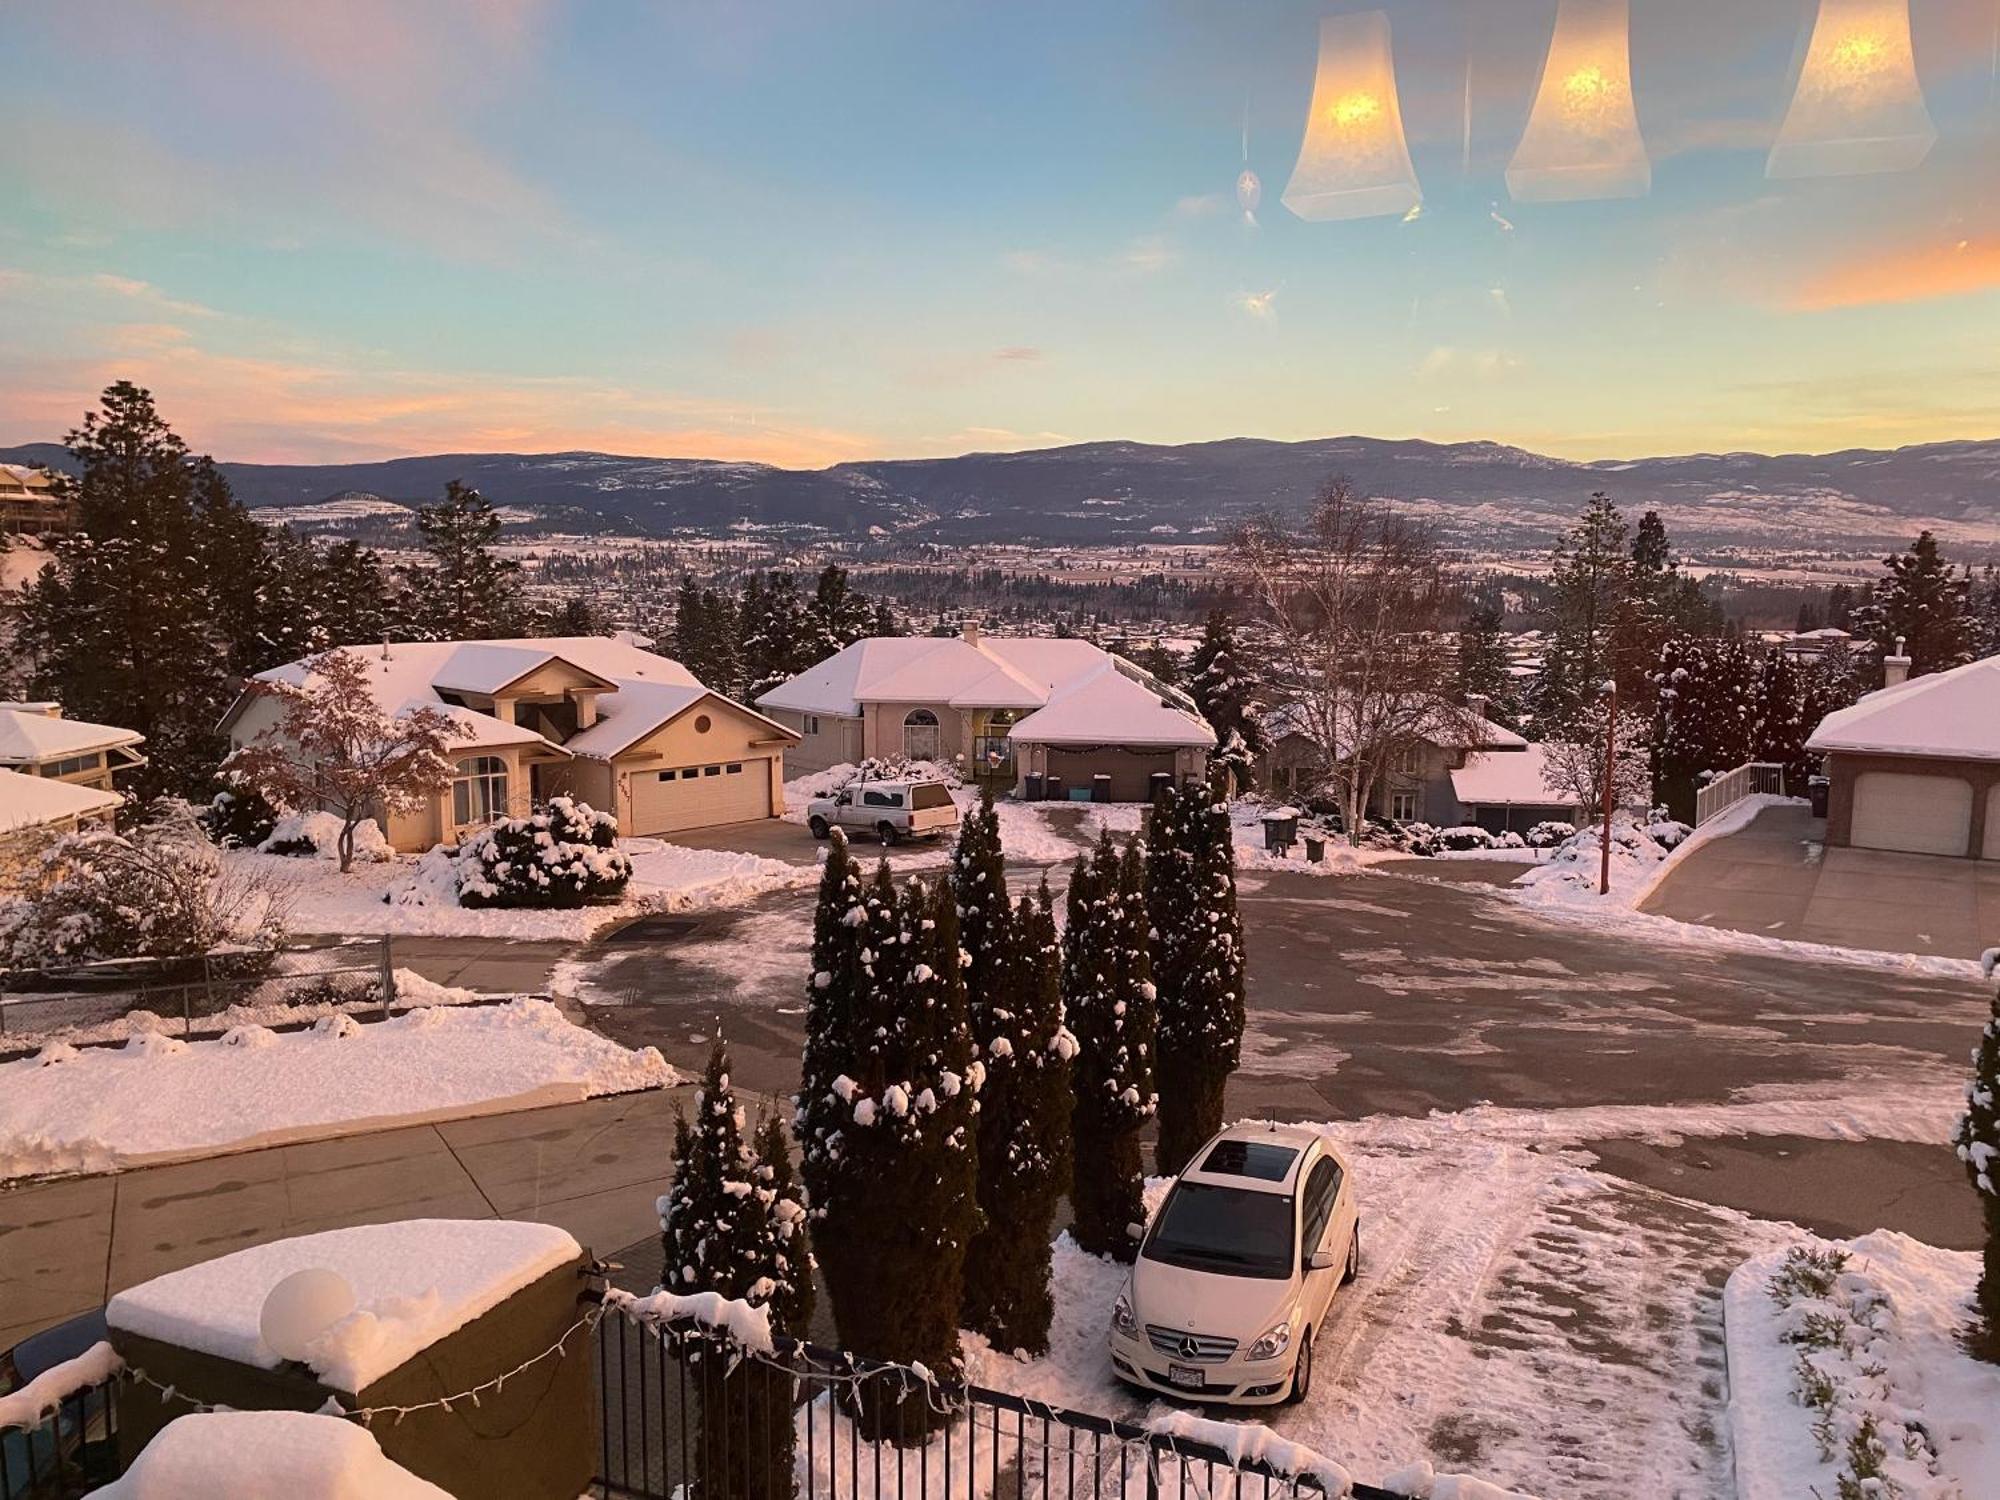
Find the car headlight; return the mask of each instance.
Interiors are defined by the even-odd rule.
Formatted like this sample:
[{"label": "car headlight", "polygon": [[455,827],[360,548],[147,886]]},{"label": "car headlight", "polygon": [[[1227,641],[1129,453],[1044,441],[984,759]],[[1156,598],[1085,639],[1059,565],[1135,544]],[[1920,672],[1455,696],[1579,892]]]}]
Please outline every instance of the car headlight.
[{"label": "car headlight", "polygon": [[1115,1332],[1130,1337],[1136,1337],[1138,1330],[1136,1318],[1130,1301],[1126,1292],[1122,1291],[1115,1297],[1111,1312],[1111,1326]]},{"label": "car headlight", "polygon": [[1291,1332],[1289,1321],[1271,1327],[1251,1344],[1245,1358],[1252,1360],[1270,1360],[1281,1356],[1289,1347]]}]

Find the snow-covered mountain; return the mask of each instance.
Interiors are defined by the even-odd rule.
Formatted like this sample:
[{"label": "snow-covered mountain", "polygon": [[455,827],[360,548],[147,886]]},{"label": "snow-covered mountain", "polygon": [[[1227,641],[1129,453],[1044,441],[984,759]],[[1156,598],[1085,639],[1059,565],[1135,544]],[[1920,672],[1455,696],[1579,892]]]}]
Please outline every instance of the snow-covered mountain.
[{"label": "snow-covered mountain", "polygon": [[[1536,545],[1575,514],[1592,490],[1605,489],[1628,511],[1658,507],[1683,544],[1766,546],[1869,546],[1908,538],[1922,524],[1964,543],[2000,543],[2000,439],[1814,455],[1702,454],[1579,463],[1490,442],[1448,444],[1351,436],[1291,442],[1239,439],[1184,445],[1102,442],[1023,452],[845,463],[820,470],[789,470],[761,464],[587,453],[433,455],[362,464],[306,465],[223,464],[238,494],[251,506],[312,507],[337,496],[409,503],[434,499],[453,477],[478,486],[493,502],[532,511],[554,530],[723,533],[746,525],[860,535],[872,529],[933,540],[1127,541],[1199,538],[1261,509],[1300,507],[1329,475],[1345,474],[1366,492],[1406,502],[1468,540]],[[0,461],[60,463],[62,449],[44,444],[0,450]]]}]

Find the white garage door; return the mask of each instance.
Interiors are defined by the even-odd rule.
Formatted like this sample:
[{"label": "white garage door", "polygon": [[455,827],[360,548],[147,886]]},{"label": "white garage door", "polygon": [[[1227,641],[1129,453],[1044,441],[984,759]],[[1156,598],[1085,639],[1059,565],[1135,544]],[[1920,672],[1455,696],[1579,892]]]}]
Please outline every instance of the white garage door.
[{"label": "white garage door", "polygon": [[769,760],[761,758],[672,768],[656,772],[633,772],[631,787],[633,833],[642,837],[767,817],[771,814]]},{"label": "white garage door", "polygon": [[1971,785],[1960,778],[1870,771],[1857,777],[1850,840],[1855,847],[1962,856],[1967,852],[1973,796]]}]

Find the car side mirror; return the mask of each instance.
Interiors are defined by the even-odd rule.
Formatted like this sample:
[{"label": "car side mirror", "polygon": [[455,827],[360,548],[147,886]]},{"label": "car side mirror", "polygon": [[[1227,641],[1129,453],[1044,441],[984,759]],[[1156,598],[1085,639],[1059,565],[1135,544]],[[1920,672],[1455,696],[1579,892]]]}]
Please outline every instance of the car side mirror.
[{"label": "car side mirror", "polygon": [[1331,1270],[1334,1266],[1336,1259],[1332,1251],[1323,1249],[1313,1253],[1309,1258],[1308,1269],[1315,1271]]}]

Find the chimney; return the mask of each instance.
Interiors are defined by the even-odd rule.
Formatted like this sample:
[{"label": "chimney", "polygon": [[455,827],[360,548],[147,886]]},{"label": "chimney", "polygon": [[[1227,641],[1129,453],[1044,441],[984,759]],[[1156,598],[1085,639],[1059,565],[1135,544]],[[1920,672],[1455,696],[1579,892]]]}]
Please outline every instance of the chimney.
[{"label": "chimney", "polygon": [[1466,708],[1474,717],[1484,719],[1490,701],[1487,695],[1474,693],[1467,693],[1465,697]]},{"label": "chimney", "polygon": [[968,645],[977,648],[981,641],[981,630],[977,621],[968,618],[962,622],[961,633],[963,641]]},{"label": "chimney", "polygon": [[1884,658],[1884,687],[1896,687],[1907,681],[1912,663],[1910,658],[1905,654],[1905,637],[1897,636],[1895,643],[1895,653]]}]

